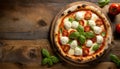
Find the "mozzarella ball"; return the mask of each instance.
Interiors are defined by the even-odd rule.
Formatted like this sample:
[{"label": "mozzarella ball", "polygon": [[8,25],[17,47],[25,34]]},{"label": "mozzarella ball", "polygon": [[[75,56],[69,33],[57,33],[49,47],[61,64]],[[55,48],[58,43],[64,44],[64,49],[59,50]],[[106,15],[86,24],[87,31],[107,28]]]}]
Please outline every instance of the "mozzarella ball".
[{"label": "mozzarella ball", "polygon": [[77,41],[78,40],[73,40],[71,44],[70,45],[71,48],[73,49],[78,46]]},{"label": "mozzarella ball", "polygon": [[75,49],[75,55],[82,55],[83,53],[81,48],[77,47]]},{"label": "mozzarella ball", "polygon": [[67,17],[66,18],[65,17],[63,21],[64,23],[69,21],[69,18]]},{"label": "mozzarella ball", "polygon": [[92,27],[96,25],[95,21],[91,20],[89,20],[89,25]]},{"label": "mozzarella ball", "polygon": [[62,45],[64,45],[68,43],[69,39],[69,38],[65,36],[61,36],[63,37],[60,37],[60,41]]},{"label": "mozzarella ball", "polygon": [[74,28],[74,29],[78,27],[79,23],[77,21],[73,21],[72,24],[72,28]]},{"label": "mozzarella ball", "polygon": [[103,37],[101,35],[98,35],[97,37],[96,35],[97,43],[102,43],[103,41]]},{"label": "mozzarella ball", "polygon": [[86,45],[87,47],[91,47],[93,43],[91,40],[87,40]]},{"label": "mozzarella ball", "polygon": [[71,22],[70,21],[66,21],[65,23],[64,21],[64,25],[67,30],[69,30],[71,27]]},{"label": "mozzarella ball", "polygon": [[98,17],[96,14],[92,14],[92,16],[91,20],[95,20],[94,21],[99,18]]},{"label": "mozzarella ball", "polygon": [[85,12],[84,12],[80,11],[82,12],[78,12],[75,14],[75,18],[78,20],[80,20],[84,18],[84,16]]},{"label": "mozzarella ball", "polygon": [[74,55],[74,49],[70,48],[68,52],[69,55]]},{"label": "mozzarella ball", "polygon": [[94,26],[93,29],[95,33],[96,34],[100,34],[102,32],[102,28],[97,26]]}]

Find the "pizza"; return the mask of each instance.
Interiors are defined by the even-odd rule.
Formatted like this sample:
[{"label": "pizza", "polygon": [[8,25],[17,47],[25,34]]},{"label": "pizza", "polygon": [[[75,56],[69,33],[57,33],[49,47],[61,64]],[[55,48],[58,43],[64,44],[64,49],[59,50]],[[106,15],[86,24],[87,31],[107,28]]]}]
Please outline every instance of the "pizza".
[{"label": "pizza", "polygon": [[56,47],[60,54],[62,54],[63,57],[66,57],[70,59],[76,61],[80,61],[78,62],[83,63],[91,61],[102,55],[108,47],[108,43],[112,42],[111,41],[111,29],[110,24],[105,16],[100,10],[95,7],[90,5],[80,4],[79,3],[74,5],[73,5],[65,9],[61,14],[56,21],[56,23],[54,33],[54,42],[56,45]]}]

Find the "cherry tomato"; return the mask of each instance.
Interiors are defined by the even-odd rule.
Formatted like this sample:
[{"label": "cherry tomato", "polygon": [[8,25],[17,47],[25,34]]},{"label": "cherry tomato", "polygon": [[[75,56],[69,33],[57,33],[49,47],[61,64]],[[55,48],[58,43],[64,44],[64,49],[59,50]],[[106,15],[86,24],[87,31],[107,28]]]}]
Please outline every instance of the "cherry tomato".
[{"label": "cherry tomato", "polygon": [[84,26],[84,22],[85,21],[81,20],[79,22],[80,25]]},{"label": "cherry tomato", "polygon": [[84,19],[88,20],[91,19],[92,15],[91,11],[87,11],[85,14]]},{"label": "cherry tomato", "polygon": [[103,23],[101,19],[98,19],[94,22],[99,26],[101,26]]},{"label": "cherry tomato", "polygon": [[84,28],[85,32],[91,31],[90,30],[90,26],[85,26]]},{"label": "cherry tomato", "polygon": [[117,24],[116,25],[116,29],[117,33],[119,33],[120,35],[120,23],[119,23]]},{"label": "cherry tomato", "polygon": [[68,31],[67,30],[63,30],[62,35],[64,36],[68,36]]},{"label": "cherry tomato", "polygon": [[109,10],[109,14],[114,15],[116,15],[120,13],[120,5],[118,4],[113,3],[113,4],[110,5]]}]

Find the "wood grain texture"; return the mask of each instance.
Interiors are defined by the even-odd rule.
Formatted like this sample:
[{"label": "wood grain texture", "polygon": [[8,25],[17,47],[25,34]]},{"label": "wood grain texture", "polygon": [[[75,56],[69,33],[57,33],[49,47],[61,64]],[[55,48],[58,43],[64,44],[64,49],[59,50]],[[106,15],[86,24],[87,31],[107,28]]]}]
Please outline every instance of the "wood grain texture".
[{"label": "wood grain texture", "polygon": [[[53,67],[43,66],[41,64],[41,60],[42,60],[40,51],[41,51],[42,48],[47,48],[53,56],[54,55],[55,55],[53,51],[52,50],[50,43],[49,34],[51,23],[55,15],[66,5],[72,2],[79,1],[77,0],[0,0],[0,41],[0,69],[89,69],[87,68],[82,68],[73,66],[68,64],[63,61],[62,61],[59,63],[52,66]],[[110,53],[113,53],[119,56],[120,58],[120,37],[115,31],[115,24],[119,22],[120,22],[120,18],[119,20],[120,15],[117,15],[116,19],[112,21],[111,26],[112,26],[114,39],[115,39],[112,44],[113,47]],[[107,10],[109,6],[108,5],[101,9],[108,17],[107,13],[109,11]],[[120,3],[120,0],[111,0],[111,3],[114,2]],[[110,61],[109,58],[109,56],[106,56],[107,60],[105,59],[101,60],[104,61]],[[96,0],[85,0],[88,1],[96,3],[98,1]],[[91,67],[91,69],[95,68],[93,67]]]}]

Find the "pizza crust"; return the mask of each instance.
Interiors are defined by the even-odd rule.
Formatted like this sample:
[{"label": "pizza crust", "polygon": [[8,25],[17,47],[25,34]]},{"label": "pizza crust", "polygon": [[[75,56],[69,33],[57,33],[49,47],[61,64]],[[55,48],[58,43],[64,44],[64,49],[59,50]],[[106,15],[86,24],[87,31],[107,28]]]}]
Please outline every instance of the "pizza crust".
[{"label": "pizza crust", "polygon": [[[111,39],[112,36],[112,32],[110,24],[107,19],[105,15],[101,12],[102,11],[94,7],[89,5],[81,4],[78,3],[78,4],[71,6],[70,6],[64,10],[63,11],[63,12],[56,22],[54,33],[54,42],[56,45],[56,47],[59,53],[60,54],[65,58],[69,60],[72,60],[79,63],[84,63],[97,59],[97,57],[100,57],[105,51],[108,47],[107,47],[109,43],[110,45],[112,38]],[[84,57],[74,57],[70,55],[64,53],[60,46],[58,42],[58,38],[56,37],[58,37],[58,33],[59,27],[58,27],[60,24],[62,20],[65,16],[73,11],[75,11],[79,9],[84,9],[82,10],[86,9],[85,10],[87,9],[92,11],[98,15],[99,15],[99,17],[103,19],[106,29],[107,32],[105,33],[107,33],[106,38],[108,38],[104,41],[106,42],[104,48],[97,53],[94,54],[90,56]]]}]

